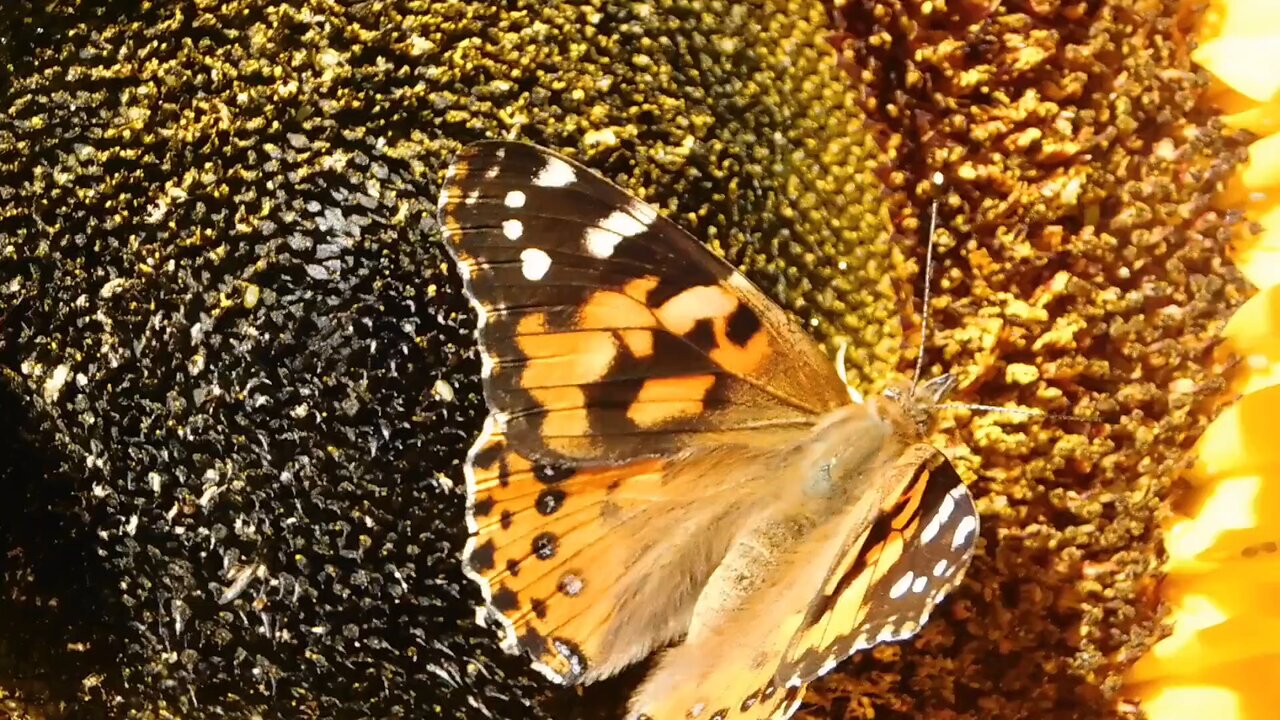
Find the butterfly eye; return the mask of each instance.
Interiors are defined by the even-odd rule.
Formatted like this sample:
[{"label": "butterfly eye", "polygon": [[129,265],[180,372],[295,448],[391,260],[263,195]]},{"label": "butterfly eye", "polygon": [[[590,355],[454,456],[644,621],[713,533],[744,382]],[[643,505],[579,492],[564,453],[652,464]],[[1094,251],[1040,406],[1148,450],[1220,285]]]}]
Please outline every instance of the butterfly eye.
[{"label": "butterfly eye", "polygon": [[913,389],[912,396],[918,398],[922,405],[931,406],[940,403],[954,390],[958,383],[958,379],[950,373],[946,373],[924,383]]}]

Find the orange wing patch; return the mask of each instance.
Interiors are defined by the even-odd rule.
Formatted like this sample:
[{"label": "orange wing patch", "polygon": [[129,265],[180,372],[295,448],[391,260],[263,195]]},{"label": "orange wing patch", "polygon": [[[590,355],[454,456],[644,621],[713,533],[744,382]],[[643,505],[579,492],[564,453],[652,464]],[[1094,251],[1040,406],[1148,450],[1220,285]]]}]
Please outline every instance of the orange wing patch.
[{"label": "orange wing patch", "polygon": [[[655,308],[648,304],[660,280],[648,275],[628,281],[618,289],[595,290],[571,316],[552,318],[553,309],[523,313],[515,323],[514,341],[520,355],[497,361],[502,372],[518,369],[517,386],[532,398],[537,407],[525,413],[537,417],[539,441],[571,457],[591,457],[601,439],[592,436],[593,424],[609,411],[593,416],[592,407],[620,408],[615,415],[643,432],[678,426],[685,431],[701,415],[712,419],[736,388],[745,385],[732,377],[748,377],[768,361],[772,340],[753,311],[731,285],[700,285],[679,292]],[[672,361],[657,357],[659,333],[684,340],[684,352],[704,352],[701,372],[673,375],[663,365]],[[710,400],[721,376],[726,380],[716,391],[717,405]],[[638,388],[627,383],[636,376],[641,380]],[[621,367],[624,374],[616,376],[611,373]],[[717,421],[709,419],[706,424],[713,428]]]},{"label": "orange wing patch", "polygon": [[[868,611],[866,600],[869,591],[884,575],[902,554],[904,547],[902,535],[894,533],[880,543],[875,543],[864,552],[851,553],[850,558],[857,561],[851,569],[854,575],[834,574],[825,592],[829,595],[834,595],[835,601],[819,619],[801,632],[795,645],[806,648],[820,648],[828,646],[833,640],[858,627],[864,622]],[[864,646],[872,644],[871,638],[863,638],[857,643]],[[865,537],[855,546],[860,549],[865,541]]]},{"label": "orange wing patch", "polygon": [[594,292],[579,312],[576,326],[581,329],[606,329],[655,327],[658,322],[646,303],[648,294],[656,284],[656,280],[652,278],[641,278],[630,283],[620,292],[610,290]]},{"label": "orange wing patch", "polygon": [[564,438],[568,442],[590,448],[590,443],[573,441],[588,435],[590,419],[584,392],[579,388],[571,386],[563,386],[538,389],[531,388],[530,393],[544,409],[541,431],[547,438]]},{"label": "orange wing patch", "polygon": [[698,321],[706,319],[721,319],[730,315],[739,306],[739,301],[729,289],[718,285],[692,287],[674,296],[657,309],[655,314],[665,328],[677,335],[685,335],[692,331]]},{"label": "orange wing patch", "polygon": [[606,635],[597,630],[608,625],[613,608],[608,595],[613,578],[599,575],[598,568],[624,568],[629,560],[620,545],[602,541],[611,528],[610,519],[624,515],[628,509],[618,506],[606,511],[611,496],[623,481],[651,485],[661,482],[662,462],[651,461],[591,472],[536,465],[508,450],[501,434],[493,434],[485,448],[475,453],[473,514],[475,526],[467,555],[469,572],[481,578],[490,608],[503,616],[505,648],[522,650],[535,660],[537,668],[558,682],[580,682],[602,652]]},{"label": "orange wing patch", "polygon": [[[668,300],[653,313],[666,329],[681,337],[691,333],[701,320],[711,320],[714,341],[708,355],[716,364],[737,375],[747,375],[759,369],[770,356],[770,340],[767,333],[762,331],[753,311],[743,305],[741,296],[731,287],[724,285],[691,287]],[[738,318],[749,318],[745,327],[735,327],[731,324]]]},{"label": "orange wing patch", "polygon": [[910,447],[891,471],[899,479],[881,509],[880,516],[847,551],[834,573],[829,576],[822,594],[811,610],[811,620],[793,643],[783,673],[787,683],[806,682],[830,669],[835,663],[857,651],[882,643],[904,640],[918,632],[942,598],[959,583],[973,555],[978,516],[971,495],[945,457],[929,445],[919,444]]},{"label": "orange wing patch", "polygon": [[770,355],[770,341],[766,334],[759,332],[751,335],[744,345],[739,345],[729,336],[727,318],[718,318],[714,321],[713,330],[717,343],[716,347],[709,354],[714,362],[732,372],[745,375],[760,367]]},{"label": "orange wing patch", "polygon": [[695,416],[703,410],[705,396],[715,382],[715,375],[695,375],[678,377],[650,379],[645,381],[627,412],[628,418],[641,428],[650,428],[679,417]]},{"label": "orange wing patch", "polygon": [[517,345],[526,358],[520,380],[522,387],[533,388],[585,384],[597,381],[607,373],[617,351],[617,345],[610,333],[605,331],[561,332],[548,332],[546,318],[543,313],[534,313],[521,318],[517,328]]}]

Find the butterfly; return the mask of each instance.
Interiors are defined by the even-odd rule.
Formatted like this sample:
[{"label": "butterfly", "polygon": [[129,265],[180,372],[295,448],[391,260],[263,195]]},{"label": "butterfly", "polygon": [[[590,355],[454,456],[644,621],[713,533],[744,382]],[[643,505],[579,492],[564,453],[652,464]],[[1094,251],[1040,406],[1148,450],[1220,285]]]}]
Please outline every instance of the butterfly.
[{"label": "butterfly", "polygon": [[628,702],[630,720],[787,718],[795,711],[806,684],[858,650],[915,635],[942,598],[959,583],[974,553],[980,520],[971,495],[944,454],[923,440],[934,407],[956,384],[950,376],[890,389],[861,403],[816,343],[746,277],[648,204],[581,164],[540,146],[510,141],[484,141],[465,147],[446,172],[437,208],[442,235],[477,315],[484,395],[490,412],[465,462],[468,538],[462,567],[482,592],[479,621],[498,628],[505,650],[524,654],[547,679],[566,685],[599,681],[660,650],[656,665]]}]

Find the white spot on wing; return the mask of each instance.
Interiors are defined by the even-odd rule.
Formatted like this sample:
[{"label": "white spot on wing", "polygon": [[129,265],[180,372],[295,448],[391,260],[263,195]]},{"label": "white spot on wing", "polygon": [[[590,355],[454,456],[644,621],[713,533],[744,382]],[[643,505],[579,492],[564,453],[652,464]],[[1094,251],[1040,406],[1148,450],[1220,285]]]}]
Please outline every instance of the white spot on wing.
[{"label": "white spot on wing", "polygon": [[907,590],[911,585],[914,578],[914,573],[910,569],[891,586],[889,592],[889,598],[896,599],[905,594]]},{"label": "white spot on wing", "polygon": [[944,559],[940,559],[933,569],[933,574],[936,576],[941,576],[949,574],[948,562]]},{"label": "white spot on wing", "polygon": [[525,278],[531,281],[539,281],[545,276],[551,265],[551,259],[543,250],[536,248],[527,248],[521,252],[522,272]]},{"label": "white spot on wing", "polygon": [[931,541],[941,529],[942,526],[950,516],[954,510],[955,506],[955,500],[949,492],[943,499],[937,510],[924,529],[921,534],[921,541],[927,543]]},{"label": "white spot on wing", "polygon": [[957,549],[967,542],[977,527],[977,521],[971,514],[961,519],[957,527],[952,540],[952,549]]},{"label": "white spot on wing", "polygon": [[517,240],[522,236],[524,228],[522,222],[517,219],[509,219],[502,222],[502,228],[504,236],[510,240]]},{"label": "white spot on wing", "polygon": [[928,584],[928,577],[925,575],[918,575],[912,583],[911,590],[913,593],[918,594],[922,592]]},{"label": "white spot on wing", "polygon": [[541,187],[563,187],[571,183],[576,179],[576,175],[572,167],[562,160],[554,157],[546,157],[547,163],[534,178],[534,184]]},{"label": "white spot on wing", "polygon": [[629,213],[621,210],[616,210],[600,222],[600,227],[626,237],[634,236],[644,232],[648,225],[638,220]]},{"label": "white spot on wing", "polygon": [[[554,683],[561,684],[566,684],[566,677],[551,667],[540,662],[534,662],[530,665],[545,677]],[[515,640],[512,641],[512,647],[518,647]]]},{"label": "white spot on wing", "polygon": [[623,239],[621,235],[606,229],[591,226],[587,231],[584,238],[584,242],[587,252],[594,257],[602,259],[611,257],[617,244]]},{"label": "white spot on wing", "polygon": [[438,200],[438,208],[443,209],[453,200],[448,189],[441,189]]},{"label": "white spot on wing", "polygon": [[632,216],[646,227],[652,224],[657,219],[658,214],[655,208],[647,203],[633,199],[628,206],[628,210]]},{"label": "white spot on wing", "polygon": [[510,208],[519,208],[524,206],[526,201],[526,195],[523,191],[517,190],[512,190],[507,193],[504,199],[504,204]]}]

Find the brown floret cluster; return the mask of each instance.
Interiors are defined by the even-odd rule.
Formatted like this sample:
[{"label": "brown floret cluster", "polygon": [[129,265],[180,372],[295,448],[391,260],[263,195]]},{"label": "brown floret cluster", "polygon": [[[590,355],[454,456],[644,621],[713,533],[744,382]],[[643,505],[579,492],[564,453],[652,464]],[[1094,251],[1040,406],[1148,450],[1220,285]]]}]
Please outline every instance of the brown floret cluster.
[{"label": "brown floret cluster", "polygon": [[941,197],[935,314],[938,329],[925,357],[967,378],[966,399],[1103,421],[1089,422],[961,413],[944,420],[940,441],[960,444],[953,453],[969,472],[983,512],[985,548],[958,596],[913,648],[883,648],[849,665],[839,679],[816,689],[814,717],[1006,717],[1069,718],[1113,715],[1123,671],[1162,633],[1157,591],[1162,554],[1159,523],[1189,449],[1220,405],[1224,370],[1210,356],[1224,322],[1251,290],[1224,257],[1236,219],[1214,209],[1209,201],[1242,155],[1243,138],[1226,132],[1198,102],[1207,84],[1187,55],[1196,17],[1176,2],[1029,3],[994,11],[989,3],[849,1],[836,10],[843,24],[831,38],[873,124],[884,128],[891,151],[889,184],[909,197],[901,224],[916,226],[929,197]]}]

